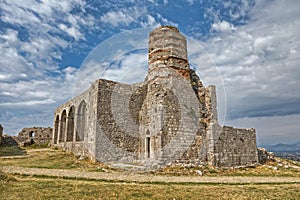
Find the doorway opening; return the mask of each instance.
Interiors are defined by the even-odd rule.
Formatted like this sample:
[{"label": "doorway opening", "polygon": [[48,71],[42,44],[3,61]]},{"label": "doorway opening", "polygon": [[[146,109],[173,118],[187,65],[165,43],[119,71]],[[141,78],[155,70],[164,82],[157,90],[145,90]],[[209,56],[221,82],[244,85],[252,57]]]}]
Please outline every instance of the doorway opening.
[{"label": "doorway opening", "polygon": [[147,158],[150,158],[150,137],[146,137],[146,152],[147,156],[146,154]]}]

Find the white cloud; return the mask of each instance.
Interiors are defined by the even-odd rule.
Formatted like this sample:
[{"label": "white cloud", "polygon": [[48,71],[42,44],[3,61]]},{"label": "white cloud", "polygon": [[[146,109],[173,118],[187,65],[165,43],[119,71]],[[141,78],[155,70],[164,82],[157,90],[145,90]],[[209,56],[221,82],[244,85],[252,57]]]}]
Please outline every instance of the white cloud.
[{"label": "white cloud", "polygon": [[157,13],[156,16],[157,14],[157,19],[162,21],[162,24],[165,25],[170,25],[176,27],[178,27],[178,24],[174,22],[169,20],[161,15],[162,14]]},{"label": "white cloud", "polygon": [[146,16],[146,21],[142,21],[141,23],[142,27],[155,27],[160,26],[160,23],[156,21],[156,20],[153,16],[149,15]]},{"label": "white cloud", "polygon": [[125,83],[130,83],[143,82],[147,75],[147,54],[146,54],[142,52],[138,53],[131,53],[128,55],[124,55],[119,57],[115,62],[115,64],[106,69],[104,73],[102,78],[109,79],[107,80],[112,80]]},{"label": "white cloud", "polygon": [[81,37],[82,39],[83,35],[79,30],[74,27],[68,27],[64,24],[60,24],[59,27],[62,31],[64,31],[74,38],[77,42]]},{"label": "white cloud", "polygon": [[[0,119],[1,123],[10,134],[14,134],[11,130],[15,131],[25,126],[40,125],[51,125],[52,114],[55,107],[66,99],[72,97],[72,85],[75,81],[75,75],[76,71],[68,69],[62,72],[58,67],[57,59],[62,59],[62,50],[72,47],[70,41],[70,37],[77,41],[85,39],[82,29],[87,26],[93,26],[95,21],[94,17],[88,14],[84,14],[84,8],[85,3],[82,1],[37,1],[2,1],[0,5],[1,15],[0,17],[4,24],[1,28],[0,41],[0,52],[1,56],[0,63]],[[65,26],[65,30],[60,30],[58,21]],[[71,12],[74,7],[82,12]],[[69,33],[69,38],[65,36]]]},{"label": "white cloud", "polygon": [[220,22],[219,22],[212,24],[212,30],[214,30],[222,32],[229,32],[236,29],[235,28],[233,25],[226,21],[222,21]]},{"label": "white cloud", "polygon": [[16,107],[33,106],[48,104],[52,104],[56,102],[55,101],[51,99],[46,99],[48,100],[34,100],[18,102],[10,102],[0,103],[0,107],[12,106]]},{"label": "white cloud", "polygon": [[101,16],[100,20],[105,23],[111,24],[113,26],[124,25],[128,25],[136,20],[147,12],[145,8],[132,7],[132,8],[118,10],[116,11],[110,11]]}]

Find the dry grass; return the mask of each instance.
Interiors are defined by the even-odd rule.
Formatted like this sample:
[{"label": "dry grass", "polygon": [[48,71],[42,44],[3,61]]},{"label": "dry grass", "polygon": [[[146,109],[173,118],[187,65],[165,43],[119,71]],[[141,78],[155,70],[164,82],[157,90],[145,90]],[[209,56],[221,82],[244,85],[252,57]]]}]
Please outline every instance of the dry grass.
[{"label": "dry grass", "polygon": [[192,176],[197,175],[196,170],[200,170],[205,176],[279,176],[300,177],[300,163],[295,161],[288,160],[279,158],[276,158],[276,160],[256,167],[251,167],[245,168],[247,167],[235,168],[218,168],[220,169],[205,167],[190,167],[190,168],[178,166],[166,167],[161,169],[156,172],[156,174],[177,176],[184,175]]},{"label": "dry grass", "polygon": [[72,153],[68,153],[61,150],[57,150],[44,148],[42,149],[30,149],[25,149],[27,153],[25,157],[0,158],[0,166],[14,166],[23,167],[36,168],[59,169],[72,169],[90,171],[96,171],[100,172],[107,168],[107,166],[103,164],[99,163],[95,163],[87,159],[80,160],[75,157]]},{"label": "dry grass", "polygon": [[[143,183],[115,181],[102,181],[51,177],[45,176],[37,176],[7,175],[0,171],[0,199],[300,199],[300,184],[298,183],[242,184],[198,183],[157,183],[147,182]],[[0,166],[13,165],[11,166],[57,169],[72,169],[90,171],[102,171],[103,168],[108,168],[104,165],[99,163],[94,163],[88,160],[79,160],[73,155],[60,150],[46,149],[26,149],[29,157],[5,159],[0,157]],[[268,175],[273,176],[299,176],[299,168],[287,168],[284,166],[290,166],[299,167],[299,162],[295,163],[280,159],[275,162],[268,163],[267,165],[254,168],[226,169],[221,169],[199,168],[207,176],[264,176]],[[189,175],[193,176],[198,168],[169,167],[156,172],[156,174],[181,175]],[[279,170],[273,170],[275,166]]]},{"label": "dry grass", "polygon": [[[10,159],[0,157],[0,166],[13,166],[35,168],[60,169],[72,169],[88,171],[95,171],[101,172],[105,170],[113,170],[101,163],[95,163],[89,160],[90,159],[78,160],[72,153],[68,153],[61,150],[47,149],[49,148],[40,149],[36,149],[28,148],[19,150],[14,147],[12,150],[14,156],[14,151],[21,151],[27,157],[9,158]],[[205,176],[283,176],[300,177],[300,163],[295,161],[288,160],[277,158],[276,157],[276,161],[266,163],[265,165],[259,166],[255,168],[237,168],[219,169],[203,167],[187,168],[182,167],[178,166],[168,167],[159,170],[154,174],[164,175],[181,176],[179,175],[198,176],[195,170],[201,170]],[[5,150],[7,153],[8,149]]]},{"label": "dry grass", "polygon": [[299,184],[248,184],[244,185],[234,184],[169,184],[146,183],[114,182],[105,182],[90,180],[81,180],[56,178],[42,177],[16,176],[16,180],[8,182],[4,184],[0,183],[0,199],[299,199],[300,197]]}]

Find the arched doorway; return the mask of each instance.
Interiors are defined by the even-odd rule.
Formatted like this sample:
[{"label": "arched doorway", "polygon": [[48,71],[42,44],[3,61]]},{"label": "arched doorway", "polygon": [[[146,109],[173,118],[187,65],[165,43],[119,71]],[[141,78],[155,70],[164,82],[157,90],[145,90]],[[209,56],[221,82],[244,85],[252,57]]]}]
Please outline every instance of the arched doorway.
[{"label": "arched doorway", "polygon": [[60,131],[59,136],[59,142],[64,142],[66,127],[66,116],[67,118],[66,114],[66,110],[64,110],[61,115]]},{"label": "arched doorway", "polygon": [[84,140],[84,136],[86,124],[86,102],[83,100],[82,100],[79,106],[77,114],[77,118],[76,125],[77,123],[76,137],[76,141],[82,141]]},{"label": "arched doorway", "polygon": [[57,115],[55,120],[54,127],[54,134],[53,143],[56,144],[57,144],[58,133],[59,123],[59,115]]},{"label": "arched doorway", "polygon": [[71,106],[71,107],[68,114],[67,123],[67,137],[66,141],[69,142],[73,141],[74,127],[74,114],[75,110],[74,106]]}]

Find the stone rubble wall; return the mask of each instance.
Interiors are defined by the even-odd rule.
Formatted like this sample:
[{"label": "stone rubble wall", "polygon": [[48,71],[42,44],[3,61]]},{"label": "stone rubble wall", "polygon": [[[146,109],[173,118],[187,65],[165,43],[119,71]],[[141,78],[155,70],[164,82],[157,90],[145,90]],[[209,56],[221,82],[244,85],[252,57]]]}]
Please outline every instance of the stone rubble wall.
[{"label": "stone rubble wall", "polygon": [[275,160],[275,156],[274,153],[266,151],[268,150],[264,148],[257,148],[258,154],[258,160],[260,164],[264,164],[269,161],[273,161]]},{"label": "stone rubble wall", "polygon": [[39,145],[45,145],[50,143],[52,138],[52,128],[48,127],[49,128],[39,127],[32,127],[28,128],[24,128],[19,132],[17,137],[15,137],[15,139],[18,143],[21,146],[25,146],[33,144]]},{"label": "stone rubble wall", "polygon": [[214,160],[214,165],[218,167],[228,167],[245,166],[258,165],[258,158],[256,142],[256,136],[255,129],[241,129],[225,126],[224,126],[221,131],[220,135],[214,146],[215,159]]}]

